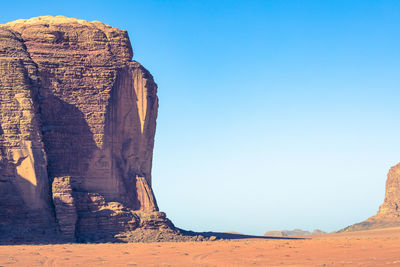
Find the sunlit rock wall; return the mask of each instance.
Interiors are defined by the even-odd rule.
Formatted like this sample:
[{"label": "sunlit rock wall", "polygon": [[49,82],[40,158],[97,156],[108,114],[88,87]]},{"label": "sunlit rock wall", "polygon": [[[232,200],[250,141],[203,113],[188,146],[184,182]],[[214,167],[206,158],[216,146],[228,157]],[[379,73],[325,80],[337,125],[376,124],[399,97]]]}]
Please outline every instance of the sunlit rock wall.
[{"label": "sunlit rock wall", "polygon": [[132,60],[133,53],[127,32],[98,22],[87,22],[82,20],[48,16],[13,22],[0,26],[0,189],[6,193],[0,196],[0,226],[4,229],[12,228],[13,216],[9,208],[12,202],[27,214],[39,211],[44,213],[41,228],[46,227],[70,239],[86,239],[112,236],[122,231],[134,229],[140,225],[141,214],[153,213],[161,217],[151,187],[152,158],[158,105],[157,88],[150,73],[138,63]]}]

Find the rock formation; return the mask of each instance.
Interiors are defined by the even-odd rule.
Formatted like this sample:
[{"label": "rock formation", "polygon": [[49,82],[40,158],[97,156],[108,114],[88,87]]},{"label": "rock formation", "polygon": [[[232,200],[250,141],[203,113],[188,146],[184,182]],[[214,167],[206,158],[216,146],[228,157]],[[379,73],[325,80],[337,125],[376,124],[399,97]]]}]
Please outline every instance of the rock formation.
[{"label": "rock formation", "polygon": [[352,225],[341,230],[341,232],[348,231],[356,231],[383,228],[400,226],[400,163],[391,168],[388,173],[386,183],[385,199],[383,203],[380,207],[376,215],[369,218],[366,221]]},{"label": "rock formation", "polygon": [[44,16],[26,20],[18,20],[0,26],[0,232],[3,240],[32,240],[42,237],[64,238],[68,240],[88,241],[105,240],[123,236],[124,232],[142,228],[160,229],[173,227],[171,223],[158,208],[151,187],[151,169],[158,104],[157,87],[150,73],[137,62],[132,61],[133,53],[127,32],[101,23],[63,17]]},{"label": "rock formation", "polygon": [[269,231],[264,234],[264,236],[277,237],[287,237],[296,236],[313,235],[317,235],[326,234],[326,232],[316,229],[312,232],[306,231],[299,229],[295,229],[293,230],[287,230],[273,231]]}]

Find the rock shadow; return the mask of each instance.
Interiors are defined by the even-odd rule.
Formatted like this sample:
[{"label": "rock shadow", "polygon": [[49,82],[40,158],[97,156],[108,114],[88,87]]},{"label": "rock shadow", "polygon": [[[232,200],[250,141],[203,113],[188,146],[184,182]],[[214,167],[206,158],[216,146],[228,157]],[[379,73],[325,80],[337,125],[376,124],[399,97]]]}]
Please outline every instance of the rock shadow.
[{"label": "rock shadow", "polygon": [[24,193],[23,189],[28,191],[33,190],[35,186],[30,182],[15,173],[16,165],[4,158],[1,166],[4,173],[0,177],[0,244],[34,244],[46,242],[54,242],[57,238],[55,223],[54,219],[47,208],[29,208],[22,195]]},{"label": "rock shadow", "polygon": [[[49,179],[50,193],[52,197],[52,185],[55,177],[71,177],[72,191],[72,196],[74,196],[76,191],[86,192],[83,187],[85,176],[88,170],[90,160],[94,151],[98,149],[94,140],[94,135],[93,135],[83,113],[77,107],[46,91],[44,92],[46,97],[41,97],[39,111],[41,117],[42,137],[47,158],[47,170]],[[77,212],[77,217],[75,229],[78,229],[78,225],[80,221],[79,209]],[[55,215],[58,221],[55,204],[51,201]],[[75,196],[75,207],[78,209],[79,205]]]},{"label": "rock shadow", "polygon": [[250,235],[235,233],[214,232],[196,232],[179,229],[183,235],[192,236],[196,236],[201,235],[205,237],[209,238],[213,236],[217,238],[218,239],[233,240],[238,239],[275,239],[294,240],[302,240],[307,239],[309,238],[299,237],[283,237],[263,236]]},{"label": "rock shadow", "polygon": [[74,105],[68,103],[53,95],[49,95],[42,99],[40,106],[40,112],[42,123],[42,129],[43,141],[48,160],[48,174],[50,178],[50,185],[54,177],[68,176],[77,177],[84,175],[88,169],[89,165],[89,160],[92,154],[97,148],[93,135],[83,113]]}]

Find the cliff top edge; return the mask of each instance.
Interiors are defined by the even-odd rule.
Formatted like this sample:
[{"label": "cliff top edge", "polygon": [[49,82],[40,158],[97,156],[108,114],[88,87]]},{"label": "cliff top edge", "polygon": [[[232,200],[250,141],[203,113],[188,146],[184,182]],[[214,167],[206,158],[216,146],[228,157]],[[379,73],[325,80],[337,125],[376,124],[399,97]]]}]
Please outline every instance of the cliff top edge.
[{"label": "cliff top edge", "polygon": [[39,24],[72,24],[76,23],[78,24],[87,25],[100,24],[110,28],[112,28],[111,26],[103,23],[99,21],[94,21],[90,22],[85,20],[75,18],[71,18],[64,16],[60,15],[56,16],[47,15],[45,16],[41,16],[35,17],[28,19],[19,19],[14,21],[8,22],[4,24],[0,24],[0,25],[5,26],[14,26],[20,24],[28,25]]}]

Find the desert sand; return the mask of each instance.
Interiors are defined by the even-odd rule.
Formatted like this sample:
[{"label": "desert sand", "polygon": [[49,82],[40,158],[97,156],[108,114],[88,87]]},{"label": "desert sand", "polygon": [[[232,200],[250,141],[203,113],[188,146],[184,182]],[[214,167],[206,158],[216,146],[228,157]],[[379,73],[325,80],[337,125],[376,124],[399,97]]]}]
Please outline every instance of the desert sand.
[{"label": "desert sand", "polygon": [[78,244],[34,245],[0,246],[0,266],[7,266],[400,266],[400,228],[385,229],[336,234],[330,234],[300,238],[250,238],[230,240],[221,240],[202,242],[195,242],[135,243]]}]

